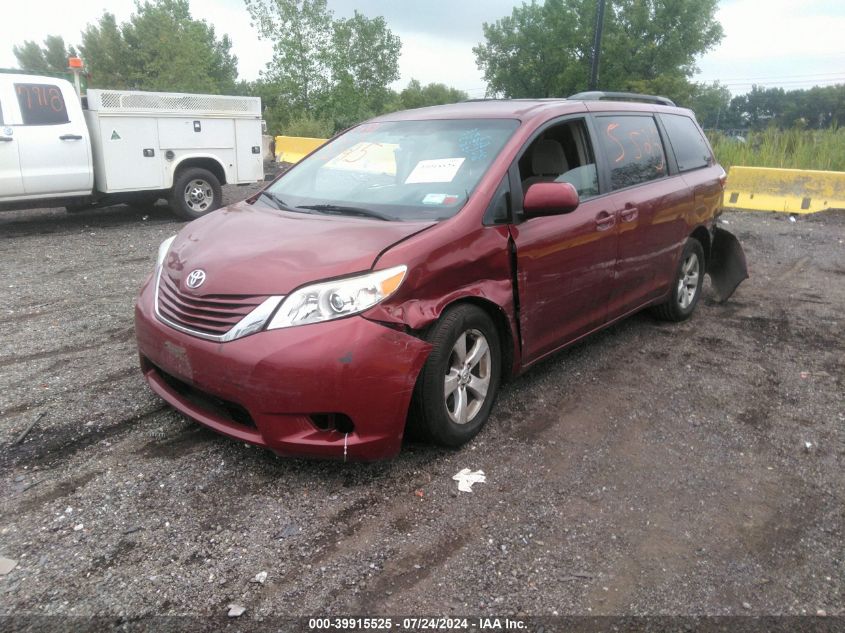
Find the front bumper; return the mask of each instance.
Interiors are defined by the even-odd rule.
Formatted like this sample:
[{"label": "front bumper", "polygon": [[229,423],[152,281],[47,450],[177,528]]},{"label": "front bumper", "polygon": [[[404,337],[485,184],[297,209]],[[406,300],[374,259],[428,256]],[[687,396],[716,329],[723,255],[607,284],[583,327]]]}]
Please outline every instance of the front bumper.
[{"label": "front bumper", "polygon": [[[419,372],[432,347],[425,341],[357,316],[329,322],[262,332],[222,344],[204,340],[180,332],[159,321],[154,314],[153,300],[154,284],[149,281],[142,287],[135,311],[136,334],[143,373],[152,390],[183,414],[229,437],[268,448],[280,454],[367,460],[390,458],[399,452],[412,392]],[[328,414],[347,416],[355,427],[350,433],[323,427]]]}]

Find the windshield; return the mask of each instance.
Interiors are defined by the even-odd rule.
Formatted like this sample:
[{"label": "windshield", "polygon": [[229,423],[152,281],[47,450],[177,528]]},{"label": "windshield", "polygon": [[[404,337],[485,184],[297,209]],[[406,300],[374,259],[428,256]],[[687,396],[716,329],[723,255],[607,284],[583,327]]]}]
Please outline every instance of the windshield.
[{"label": "windshield", "polygon": [[351,215],[388,220],[439,220],[451,217],[461,209],[485,172],[520,122],[509,119],[462,119],[458,120],[431,120],[367,123],[353,129],[320,149],[269,188],[263,201],[295,211]]}]

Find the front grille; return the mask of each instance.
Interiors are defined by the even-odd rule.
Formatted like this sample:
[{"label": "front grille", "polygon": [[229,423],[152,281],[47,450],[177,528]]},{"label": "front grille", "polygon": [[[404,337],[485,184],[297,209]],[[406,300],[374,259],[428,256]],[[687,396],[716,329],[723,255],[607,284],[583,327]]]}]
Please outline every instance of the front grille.
[{"label": "front grille", "polygon": [[201,297],[188,296],[180,291],[177,285],[166,273],[161,272],[158,293],[158,314],[171,323],[201,334],[220,336],[226,333],[259,305],[266,300],[268,296],[258,296],[212,295]]}]

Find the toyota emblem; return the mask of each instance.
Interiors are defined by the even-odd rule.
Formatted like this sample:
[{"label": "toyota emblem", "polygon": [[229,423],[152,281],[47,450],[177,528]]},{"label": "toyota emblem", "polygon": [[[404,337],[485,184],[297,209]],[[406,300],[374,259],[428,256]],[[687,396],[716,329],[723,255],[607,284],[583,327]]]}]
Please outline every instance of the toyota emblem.
[{"label": "toyota emblem", "polygon": [[189,288],[193,289],[197,288],[203,284],[206,278],[206,273],[201,269],[194,270],[188,275],[186,284]]}]

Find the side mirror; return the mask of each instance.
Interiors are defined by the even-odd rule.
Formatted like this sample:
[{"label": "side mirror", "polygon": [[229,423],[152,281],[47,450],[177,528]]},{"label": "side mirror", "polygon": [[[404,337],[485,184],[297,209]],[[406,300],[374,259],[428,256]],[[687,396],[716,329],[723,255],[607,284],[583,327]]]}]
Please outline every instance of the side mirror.
[{"label": "side mirror", "polygon": [[523,209],[526,218],[549,216],[572,212],[578,207],[580,202],[578,194],[573,185],[569,183],[547,182],[538,182],[529,186],[524,196]]}]

